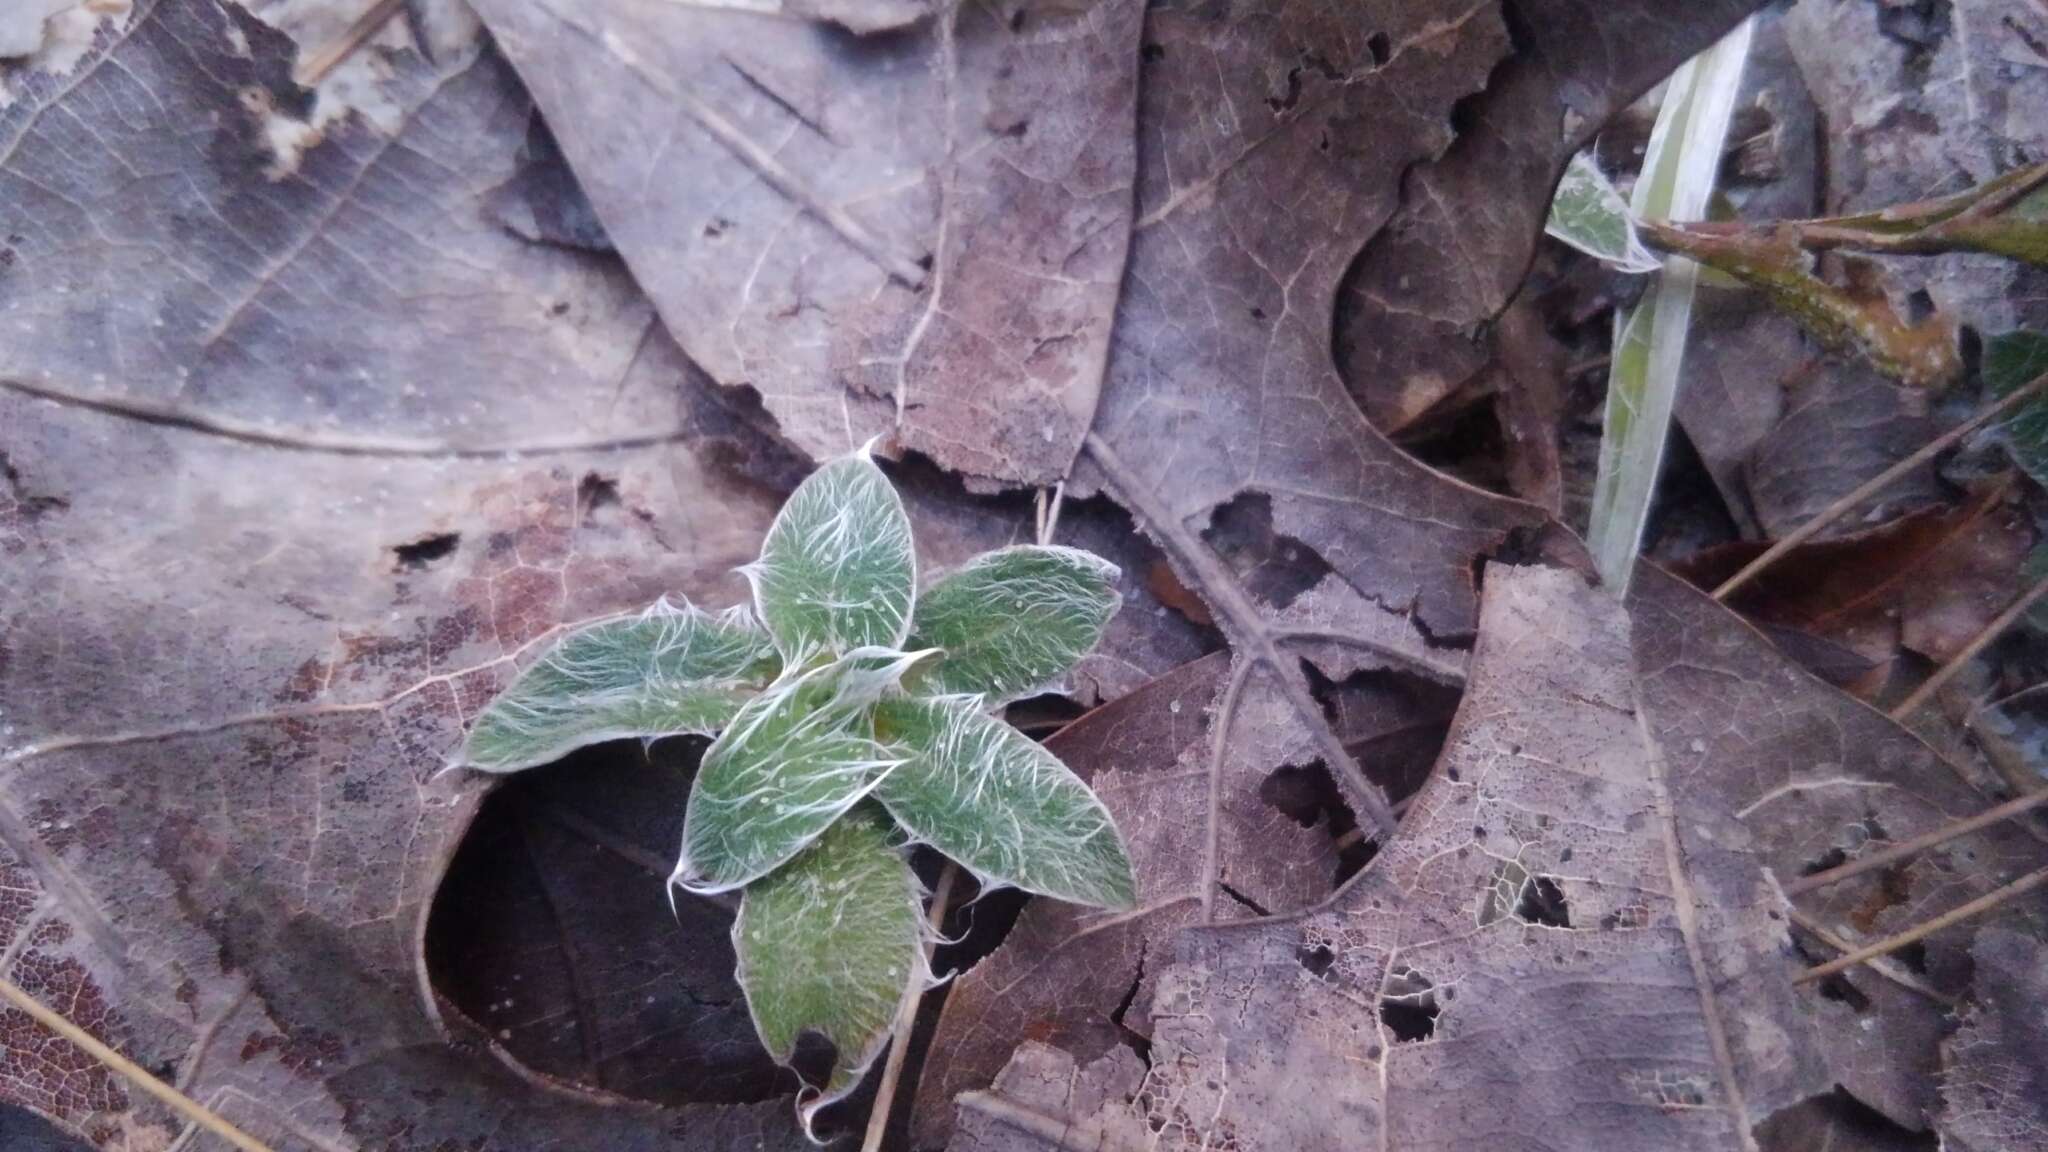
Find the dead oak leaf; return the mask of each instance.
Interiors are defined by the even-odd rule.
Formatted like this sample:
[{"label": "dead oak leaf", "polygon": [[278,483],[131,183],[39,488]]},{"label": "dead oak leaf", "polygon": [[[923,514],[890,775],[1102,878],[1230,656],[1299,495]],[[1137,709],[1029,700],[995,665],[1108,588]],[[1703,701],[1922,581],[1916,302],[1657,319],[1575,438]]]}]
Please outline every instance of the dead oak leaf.
[{"label": "dead oak leaf", "polygon": [[[560,0],[486,0],[478,8],[535,93],[609,232],[687,353],[723,384],[755,389],[790,440],[817,459],[836,455],[880,432],[969,476],[1047,486],[1065,477],[1094,414],[1130,234],[1140,3],[936,4],[930,18],[865,41],[806,21],[689,4],[570,4]],[[858,5],[816,4],[818,16]]]},{"label": "dead oak leaf", "polygon": [[[234,5],[157,0],[104,34],[61,82],[32,79],[0,117],[0,229],[10,253],[0,280],[0,438],[11,494],[0,557],[0,855],[5,871],[0,958],[8,974],[275,1148],[498,1149],[592,1142],[629,1152],[802,1146],[786,1101],[654,1111],[539,1090],[423,997],[418,944],[434,880],[479,799],[480,780],[439,772],[468,717],[558,625],[685,592],[715,600],[744,593],[728,569],[750,556],[777,501],[674,443],[717,445],[733,433],[615,260],[520,241],[489,221],[483,201],[515,172],[532,107],[503,61],[479,47],[432,62],[411,51],[372,50],[397,119],[344,118],[273,180],[269,110],[293,99],[291,42]],[[10,1013],[0,1017],[11,1055],[0,1093],[110,1150],[162,1149],[183,1126]]]}]

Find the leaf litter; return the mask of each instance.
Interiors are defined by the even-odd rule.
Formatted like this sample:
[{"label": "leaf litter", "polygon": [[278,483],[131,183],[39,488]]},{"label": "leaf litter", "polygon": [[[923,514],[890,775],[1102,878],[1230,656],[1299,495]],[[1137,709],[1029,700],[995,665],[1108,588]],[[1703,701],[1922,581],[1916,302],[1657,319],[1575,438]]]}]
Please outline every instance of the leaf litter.
[{"label": "leaf litter", "polygon": [[[1741,1148],[1751,1122],[1841,1085],[1909,1129],[1944,1114],[1932,1086],[1946,1008],[1870,968],[1800,994],[1784,983],[1816,940],[1773,919],[1775,877],[1990,806],[1911,737],[1807,679],[1725,612],[1649,573],[1625,616],[1570,569],[1580,553],[1541,511],[1443,480],[1388,445],[1356,411],[1382,383],[1424,396],[1477,372],[1540,229],[1551,177],[1624,102],[1737,20],[1743,5],[1622,6],[1525,24],[1484,3],[1284,11],[1233,26],[1198,8],[819,5],[774,22],[707,9],[482,5],[624,258],[520,240],[474,202],[518,173],[532,106],[494,47],[408,51],[402,23],[363,55],[397,113],[329,122],[283,181],[249,87],[291,100],[292,43],[239,9],[158,0],[87,50],[61,84],[20,73],[0,122],[11,336],[4,358],[5,754],[8,973],[278,1146],[510,1147],[557,1139],[633,1149],[800,1145],[785,1105],[754,1088],[650,1109],[550,1077],[420,993],[419,928],[484,789],[439,769],[477,709],[556,628],[677,594],[724,605],[777,500],[729,456],[834,455],[879,430],[982,483],[1072,481],[1121,502],[1204,602],[1235,653],[1166,698],[1165,754],[1094,773],[1112,808],[1188,815],[1142,822],[1139,911],[1163,894],[1192,931],[1125,934],[1107,1010],[1030,1034],[1002,1076],[966,1089],[965,1123],[1029,1145],[1034,1118],[1071,1113],[1146,1142],[1204,1132],[1261,1148],[1377,1128],[1421,1147],[1517,1125],[1585,1125],[1535,1088],[1581,1082],[1557,1045],[1655,1018],[1654,1056],[1598,1082],[1610,1109],[1588,1137]],[[1327,684],[1381,669],[1467,690],[1445,757],[1365,872],[1333,898],[1337,838],[1252,799],[1277,766],[1321,763],[1359,827],[1392,808],[1325,707]],[[2008,827],[1801,903],[1832,935],[1874,938],[2038,865],[2038,844]],[[49,1056],[0,1092],[109,1148],[160,1146],[175,1122],[7,1015],[0,1025]],[[1268,498],[1275,535],[1326,566],[1306,595],[1248,592],[1203,537],[1217,511],[1248,493]],[[1106,697],[1200,651],[1187,627],[1155,604]],[[1967,928],[1926,942],[1926,978],[1963,993]],[[101,175],[147,162],[190,177],[154,204]],[[1526,1090],[1436,1107],[1458,1080]],[[1512,1021],[1512,1045],[1474,1041],[1490,1010]],[[451,537],[448,551],[396,566],[392,549]],[[1023,928],[985,967],[1032,964]],[[1588,785],[1602,804],[1518,809]],[[1255,1088],[1307,1108],[1249,1109]],[[1997,919],[2038,938],[2024,908]]]}]

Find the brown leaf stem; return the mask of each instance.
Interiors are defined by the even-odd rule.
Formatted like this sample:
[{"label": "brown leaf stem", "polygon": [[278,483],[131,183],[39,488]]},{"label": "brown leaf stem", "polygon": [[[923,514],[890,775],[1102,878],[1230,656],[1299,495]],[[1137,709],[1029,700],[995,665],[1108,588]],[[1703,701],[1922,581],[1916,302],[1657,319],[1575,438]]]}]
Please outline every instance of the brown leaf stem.
[{"label": "brown leaf stem", "polygon": [[[861,1152],[878,1152],[886,1133],[894,1099],[905,1061],[918,1008],[924,998],[921,992],[906,997],[899,1011],[891,1044],[871,1110]],[[929,919],[935,939],[942,927],[949,905],[951,892],[959,873],[958,865],[949,860],[944,866],[929,907]],[[927,941],[927,968],[933,945]]]},{"label": "brown leaf stem", "polygon": [[1826,963],[1808,969],[1795,978],[1794,983],[1809,983],[1820,980],[1872,959],[1901,949],[1939,931],[1991,910],[2012,899],[2048,884],[2048,868],[2042,868],[1908,930],[1885,938]]},{"label": "brown leaf stem", "polygon": [[1828,870],[1801,877],[1785,885],[1787,896],[1795,896],[1837,883],[1910,857],[1952,839],[2018,816],[2048,803],[2048,787],[2000,804],[1974,816],[1953,822],[1888,848]]},{"label": "brown leaf stem", "polygon": [[0,976],[0,996],[50,1030],[67,1040],[137,1088],[160,1101],[193,1123],[245,1152],[272,1152],[268,1147],[242,1131],[214,1112],[160,1080],[58,1013],[46,1007],[14,983]]},{"label": "brown leaf stem", "polygon": [[2002,634],[2048,592],[2048,577],[2044,577],[2014,600],[2005,610],[1989,622],[1947,661],[1888,713],[1892,720],[1903,723],[1931,698],[1963,667]]},{"label": "brown leaf stem", "polygon": [[[1084,445],[1107,478],[1118,499],[1131,509],[1209,602],[1248,664],[1262,665],[1272,673],[1277,686],[1314,741],[1325,764],[1344,783],[1381,835],[1391,835],[1399,825],[1380,789],[1370,781],[1331,728],[1297,662],[1287,659],[1279,649],[1284,633],[1268,624],[1219,557],[1155,500],[1101,436],[1090,431]],[[1222,744],[1234,719],[1234,709],[1224,709],[1216,718],[1218,745]],[[1401,653],[1386,653],[1405,660]]]},{"label": "brown leaf stem", "polygon": [[339,37],[302,59],[293,76],[293,82],[303,87],[315,87],[403,9],[405,0],[379,0],[347,28]]},{"label": "brown leaf stem", "polygon": [[1811,519],[1779,540],[1712,591],[1712,599],[1722,602],[1774,563],[1837,520],[1928,460],[1988,423],[2011,412],[2023,403],[2048,389],[2048,373],[2044,373],[2009,394],[1829,505]]}]

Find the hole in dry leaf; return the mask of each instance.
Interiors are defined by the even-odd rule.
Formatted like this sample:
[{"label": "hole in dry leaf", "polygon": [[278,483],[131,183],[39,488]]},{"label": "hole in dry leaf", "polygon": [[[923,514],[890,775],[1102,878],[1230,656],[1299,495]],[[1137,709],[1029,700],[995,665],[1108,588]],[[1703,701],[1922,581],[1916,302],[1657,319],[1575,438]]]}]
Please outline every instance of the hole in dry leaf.
[{"label": "hole in dry leaf", "polygon": [[1391,48],[1390,39],[1385,32],[1375,32],[1366,39],[1366,46],[1375,68],[1386,66],[1391,56]]},{"label": "hole in dry leaf", "polygon": [[1941,1145],[1936,1130],[1917,1132],[1904,1128],[1850,1094],[1838,1085],[1830,1092],[1808,1098],[1772,1114],[1755,1129],[1757,1145],[1764,1152],[1811,1152],[1816,1149],[1881,1149],[1887,1152],[1912,1152],[1923,1149],[1931,1152]]},{"label": "hole in dry leaf", "polygon": [[1436,997],[1434,983],[1420,973],[1405,967],[1397,967],[1390,974],[1380,1001],[1380,1013],[1383,1022],[1399,1042],[1417,1042],[1433,1037],[1440,1010]]},{"label": "hole in dry leaf", "polygon": [[1317,551],[1305,543],[1275,531],[1271,499],[1263,493],[1244,492],[1217,508],[1203,537],[1224,560],[1250,595],[1276,609],[1284,609],[1319,582],[1333,570]]},{"label": "hole in dry leaf", "polygon": [[1842,975],[1838,974],[1821,981],[1817,986],[1817,991],[1825,999],[1846,1004],[1855,1011],[1860,1013],[1868,1010],[1871,1005],[1870,999]]},{"label": "hole in dry leaf", "polygon": [[1312,947],[1305,945],[1297,950],[1297,960],[1306,971],[1320,979],[1326,979],[1335,961],[1335,952],[1326,944],[1318,944]]},{"label": "hole in dry leaf", "polygon": [[479,1027],[511,1058],[540,1074],[620,1095],[665,1104],[759,1101],[790,1093],[796,1083],[763,1052],[734,976],[730,903],[679,894],[672,914],[665,881],[679,840],[687,793],[704,740],[678,739],[655,742],[619,741],[587,747],[552,765],[508,777],[484,799],[434,893],[424,944],[428,980],[446,1011]]},{"label": "hole in dry leaf", "polygon": [[1514,916],[1526,923],[1556,928],[1570,928],[1569,906],[1561,886],[1548,876],[1535,875],[1529,878],[1514,909]]},{"label": "hole in dry leaf", "polygon": [[1419,791],[1437,761],[1462,694],[1458,689],[1400,671],[1384,669],[1361,671],[1333,683],[1310,663],[1303,663],[1313,693],[1322,704],[1330,723],[1367,778],[1384,791],[1390,803],[1398,803]]},{"label": "hole in dry leaf", "polygon": [[601,510],[619,506],[622,502],[618,480],[593,471],[585,473],[577,485],[577,504],[579,521],[588,521]]},{"label": "hole in dry leaf", "polygon": [[1801,869],[1801,875],[1811,876],[1841,866],[1847,862],[1847,854],[1841,847],[1832,847],[1820,856],[1806,863]]},{"label": "hole in dry leaf", "polygon": [[411,543],[396,545],[391,548],[394,558],[394,570],[401,572],[415,572],[427,570],[437,562],[450,556],[459,548],[460,534],[451,532],[429,535]]}]

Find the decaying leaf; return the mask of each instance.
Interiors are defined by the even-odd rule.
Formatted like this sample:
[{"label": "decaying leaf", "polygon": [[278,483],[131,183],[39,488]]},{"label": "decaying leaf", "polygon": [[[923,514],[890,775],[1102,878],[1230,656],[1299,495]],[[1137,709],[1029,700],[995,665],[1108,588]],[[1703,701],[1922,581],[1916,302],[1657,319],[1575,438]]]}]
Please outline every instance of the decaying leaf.
[{"label": "decaying leaf", "polygon": [[[1738,592],[1730,604],[1762,624],[1833,637],[1876,662],[1887,662],[1903,646],[1940,663],[1952,657],[2016,596],[2023,584],[2023,565],[2036,537],[2022,510],[2008,504],[2011,485],[1990,482],[1959,507],[1922,509],[1858,533],[1803,544]],[[1702,589],[1714,588],[1765,549],[1762,543],[1735,542],[1690,557],[1679,569],[1687,580]]]},{"label": "decaying leaf", "polygon": [[1979,970],[1978,983],[1987,993],[1966,1015],[1959,1030],[1945,1045],[1947,1056],[1942,1089],[1944,1104],[1940,1127],[1945,1145],[1963,1152],[2024,1151],[2048,1148],[2048,951],[2037,938],[2010,931],[1989,928],[1978,936],[1971,955]]},{"label": "decaying leaf", "polygon": [[[919,1089],[913,1130],[917,1147],[938,1147],[952,1129],[955,1094],[988,1087],[1021,1037],[1051,1043],[1085,1060],[1122,1049],[1128,1037],[1149,1037],[1153,990],[1179,930],[1208,916],[1231,919],[1302,908],[1327,895],[1340,875],[1332,828],[1321,819],[1301,822],[1269,801],[1267,790],[1280,765],[1312,765],[1315,754],[1284,701],[1268,685],[1242,688],[1229,744],[1217,759],[1213,734],[1231,677],[1230,657],[1219,653],[1175,670],[1062,730],[1047,747],[1092,786],[1125,834],[1138,882],[1136,910],[1110,916],[1054,901],[1030,903],[1000,950],[952,983]],[[1340,714],[1340,733],[1354,729]]]},{"label": "decaying leaf", "polygon": [[[632,1110],[539,1089],[488,1055],[483,1038],[421,997],[419,942],[429,899],[487,778],[442,771],[463,724],[562,623],[614,615],[677,592],[722,605],[745,595],[731,569],[757,546],[776,502],[696,452],[730,434],[616,261],[511,237],[488,219],[479,200],[515,171],[531,105],[503,62],[476,47],[431,63],[416,52],[370,49],[397,119],[332,123],[289,180],[269,179],[268,121],[251,100],[290,101],[291,42],[235,5],[159,0],[104,37],[61,81],[30,78],[0,118],[0,231],[9,251],[0,280],[0,451],[7,453],[0,578],[0,849],[12,894],[0,919],[7,974],[273,1147],[526,1148],[553,1143],[649,1152],[753,1142],[801,1147],[787,1101]],[[5,1098],[127,1152],[173,1145],[183,1124],[10,1011],[0,1017],[10,1051],[48,1054],[4,1078]]]},{"label": "decaying leaf", "polygon": [[[1569,571],[1493,568],[1470,681],[1443,760],[1394,841],[1328,906],[1275,920],[1187,930],[1156,986],[1148,1054],[1110,1047],[1104,1056],[1026,1044],[992,1090],[960,1097],[960,1147],[1050,1147],[1062,1132],[1105,1141],[1170,1131],[1176,1143],[1249,1148],[1470,1147],[1508,1131],[1568,1131],[1584,1147],[1749,1148],[1751,1125],[1841,1081],[1863,1096],[1896,1072],[1865,1058],[1932,1058],[1940,1004],[1848,1003],[1790,989],[1796,965],[1785,900],[1770,879],[1801,868],[1799,829],[1826,825],[1780,805],[1885,806],[1886,821],[1912,826],[1942,819],[1934,758],[1910,736],[1785,665],[1761,639],[1653,569],[1638,578],[1629,617]],[[1903,877],[1903,906],[1983,885],[2040,852],[2023,834],[1998,833],[1970,846],[1971,872],[1925,857]],[[1855,777],[1817,758],[1847,739],[1876,758]],[[1829,893],[1816,914],[1838,918],[1871,892],[1866,883]],[[1912,1037],[1898,1029],[1910,1018],[1936,1027]],[[1727,722],[1772,714],[1776,725]]]},{"label": "decaying leaf", "polygon": [[[1050,484],[1066,475],[1094,412],[1132,225],[1133,121],[1142,4],[1129,0],[1075,6],[1060,0],[931,6],[933,15],[887,36],[855,43],[807,21],[701,4],[582,4],[561,0],[488,0],[477,7],[530,85],[614,240],[688,354],[724,385],[756,389],[788,438],[818,459],[833,457],[883,431],[952,469],[1008,482]],[[832,18],[841,1],[791,12]]]},{"label": "decaying leaf", "polygon": [[[1791,961],[1781,902],[1747,861],[1748,876],[1701,874],[1689,859],[1671,782],[1635,703],[1628,621],[1617,604],[1570,571],[1491,569],[1471,679],[1443,760],[1397,837],[1334,902],[1281,919],[1187,931],[1158,984],[1148,1062],[1120,1051],[1086,1065],[1057,1050],[1024,1048],[1004,1077],[1052,1087],[1116,1079],[1100,1106],[1069,1114],[1076,1101],[976,1092],[960,1099],[960,1147],[1053,1147],[1056,1132],[1172,1133],[1176,1145],[1315,1150],[1358,1147],[1471,1148],[1508,1131],[1571,1131],[1577,1147],[1741,1148],[1752,1118],[1819,1077],[1809,1033],[1783,974]],[[1724,905],[1700,887],[1739,880],[1753,898]]]}]

